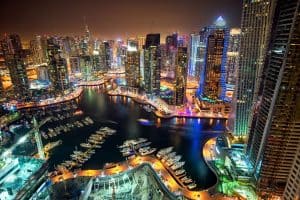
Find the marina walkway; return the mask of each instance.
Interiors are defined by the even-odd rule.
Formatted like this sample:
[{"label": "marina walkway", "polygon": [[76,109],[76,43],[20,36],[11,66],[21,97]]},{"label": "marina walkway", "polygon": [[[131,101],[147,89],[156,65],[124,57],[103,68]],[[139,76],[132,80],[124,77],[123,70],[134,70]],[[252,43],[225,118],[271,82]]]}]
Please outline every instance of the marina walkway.
[{"label": "marina walkway", "polygon": [[42,100],[38,102],[20,102],[14,101],[6,103],[5,106],[9,108],[12,107],[16,107],[17,110],[22,109],[30,108],[43,107],[55,104],[57,104],[69,101],[77,98],[82,94],[83,90],[82,86],[75,89],[75,90],[68,94],[64,96],[53,98]]},{"label": "marina walkway", "polygon": [[150,105],[156,109],[156,111],[153,111],[156,116],[162,118],[184,117],[191,118],[209,118],[224,119],[228,119],[228,115],[226,114],[222,114],[207,112],[195,112],[185,106],[186,107],[178,107],[170,105],[169,105],[161,99],[157,98],[153,100],[148,98],[145,96],[140,95],[133,92],[127,91],[124,92],[118,89],[115,90],[109,91],[108,90],[108,95],[115,96],[123,96],[131,98],[138,103],[148,105]]}]

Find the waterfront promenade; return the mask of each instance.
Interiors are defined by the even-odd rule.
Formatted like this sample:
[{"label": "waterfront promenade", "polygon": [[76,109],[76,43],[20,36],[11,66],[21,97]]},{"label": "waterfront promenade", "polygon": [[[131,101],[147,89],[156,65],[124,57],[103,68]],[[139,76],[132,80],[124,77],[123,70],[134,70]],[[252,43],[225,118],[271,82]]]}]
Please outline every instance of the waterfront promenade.
[{"label": "waterfront promenade", "polygon": [[107,93],[112,96],[123,96],[131,98],[136,102],[142,104],[149,105],[155,108],[154,114],[158,117],[163,118],[183,117],[190,118],[207,118],[224,119],[228,119],[228,115],[226,114],[222,114],[209,112],[205,112],[201,111],[197,112],[192,111],[191,109],[185,106],[181,107],[172,106],[167,104],[167,103],[160,99],[159,98],[151,99],[148,98],[144,95],[137,94],[133,92],[127,91],[123,91],[118,88],[117,89],[109,91]]},{"label": "waterfront promenade", "polygon": [[51,98],[43,100],[36,102],[21,102],[13,101],[6,103],[6,107],[14,107],[18,110],[23,109],[36,108],[41,107],[45,107],[51,105],[62,103],[75,99],[76,99],[82,94],[83,90],[83,88],[82,87],[78,87],[73,91],[63,96],[60,96],[55,98]]}]

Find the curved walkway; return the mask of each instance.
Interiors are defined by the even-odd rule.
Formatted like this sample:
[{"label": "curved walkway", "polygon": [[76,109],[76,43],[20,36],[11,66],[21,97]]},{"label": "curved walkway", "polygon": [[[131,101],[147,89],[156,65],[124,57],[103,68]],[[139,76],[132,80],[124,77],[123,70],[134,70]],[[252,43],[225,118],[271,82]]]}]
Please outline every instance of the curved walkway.
[{"label": "curved walkway", "polygon": [[156,173],[160,175],[164,183],[171,192],[179,192],[185,197],[189,199],[206,200],[210,200],[211,198],[207,190],[202,191],[190,190],[178,184],[177,182],[159,160],[152,156],[137,156],[136,158],[123,162],[119,163],[114,167],[109,169],[93,170],[82,170],[75,173],[67,171],[60,175],[51,178],[51,182],[55,183],[80,176],[87,176],[91,177],[100,176],[108,176],[126,171],[139,166],[146,163],[150,164]]},{"label": "curved walkway", "polygon": [[39,102],[25,102],[21,103],[15,102],[9,102],[8,105],[11,106],[15,106],[17,110],[21,109],[34,108],[41,107],[45,107],[51,105],[62,103],[78,98],[82,93],[83,92],[83,88],[82,87],[78,87],[77,89],[70,93],[62,97],[60,97],[49,99],[43,100]]},{"label": "curved walkway", "polygon": [[205,159],[206,164],[215,175],[217,179],[217,181],[214,186],[210,187],[210,189],[212,189],[216,187],[219,181],[218,175],[213,167],[210,162],[214,161],[216,157],[216,155],[214,149],[216,142],[216,137],[212,138],[209,138],[211,139],[207,140],[203,147],[202,153],[203,155],[204,161]]}]

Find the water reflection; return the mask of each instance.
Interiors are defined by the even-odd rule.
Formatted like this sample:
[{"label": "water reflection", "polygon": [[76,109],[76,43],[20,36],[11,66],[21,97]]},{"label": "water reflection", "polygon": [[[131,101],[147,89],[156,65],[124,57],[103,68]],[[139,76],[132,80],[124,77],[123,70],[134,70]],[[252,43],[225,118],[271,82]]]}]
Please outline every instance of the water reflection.
[{"label": "water reflection", "polygon": [[[206,140],[223,132],[225,127],[226,120],[194,119],[179,118],[167,119],[161,119],[156,117],[151,113],[147,112],[138,104],[128,98],[115,96],[111,97],[105,94],[101,93],[101,89],[86,89],[80,102],[80,108],[84,111],[85,115],[91,116],[95,122],[94,126],[82,128],[60,136],[63,141],[63,145],[59,146],[54,151],[54,155],[49,159],[52,166],[58,164],[68,158],[77,145],[80,149],[80,143],[86,141],[86,138],[101,126],[109,126],[117,130],[117,134],[111,137],[103,144],[101,149],[96,150],[96,154],[81,168],[87,168],[94,169],[101,168],[107,162],[116,162],[124,160],[116,146],[122,144],[124,140],[139,137],[146,137],[152,142],[151,147],[161,148],[170,146],[174,146],[177,153],[181,155],[186,162],[185,168],[191,176],[201,188],[207,188],[215,184],[216,180],[215,176],[207,167],[202,156],[202,147]],[[153,122],[153,125],[143,125],[136,121],[141,117]],[[116,124],[111,122],[118,122]]]}]

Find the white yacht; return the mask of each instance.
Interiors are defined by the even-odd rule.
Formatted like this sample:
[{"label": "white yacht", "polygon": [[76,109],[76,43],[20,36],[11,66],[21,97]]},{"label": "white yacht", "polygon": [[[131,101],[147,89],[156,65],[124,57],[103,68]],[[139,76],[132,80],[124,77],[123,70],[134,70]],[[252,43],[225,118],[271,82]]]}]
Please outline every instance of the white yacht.
[{"label": "white yacht", "polygon": [[166,147],[168,148],[164,148],[158,151],[158,153],[156,155],[159,159],[163,156],[169,153],[173,150],[174,147]]},{"label": "white yacht", "polygon": [[172,166],[171,167],[172,170],[176,170],[182,167],[185,163],[184,160],[183,162],[179,162],[175,164]]}]

